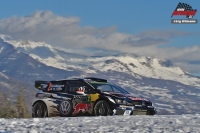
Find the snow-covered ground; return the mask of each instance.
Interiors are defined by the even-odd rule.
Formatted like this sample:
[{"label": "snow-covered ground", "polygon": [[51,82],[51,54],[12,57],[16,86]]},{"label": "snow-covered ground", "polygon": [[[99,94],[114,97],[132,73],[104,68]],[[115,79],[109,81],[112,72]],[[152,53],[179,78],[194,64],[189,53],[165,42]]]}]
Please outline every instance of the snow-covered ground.
[{"label": "snow-covered ground", "polygon": [[99,132],[97,133],[106,132],[111,132],[115,133],[122,132],[127,132],[146,133],[150,132],[174,133],[180,132],[187,133],[200,133],[200,117],[199,113],[194,115],[166,115],[144,116],[110,116],[104,117],[105,116],[94,117],[73,117],[63,118],[65,117],[47,118],[13,119],[0,119],[0,132],[21,132],[19,133],[26,132],[34,133],[41,132]]}]

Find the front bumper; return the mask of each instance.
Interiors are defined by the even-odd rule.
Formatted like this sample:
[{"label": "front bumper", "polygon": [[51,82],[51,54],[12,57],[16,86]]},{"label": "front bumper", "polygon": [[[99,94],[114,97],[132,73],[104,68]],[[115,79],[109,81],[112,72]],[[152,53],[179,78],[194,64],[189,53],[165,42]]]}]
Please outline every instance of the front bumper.
[{"label": "front bumper", "polygon": [[152,106],[126,106],[120,105],[122,106],[116,107],[113,111],[113,115],[155,115],[156,113],[156,109]]}]

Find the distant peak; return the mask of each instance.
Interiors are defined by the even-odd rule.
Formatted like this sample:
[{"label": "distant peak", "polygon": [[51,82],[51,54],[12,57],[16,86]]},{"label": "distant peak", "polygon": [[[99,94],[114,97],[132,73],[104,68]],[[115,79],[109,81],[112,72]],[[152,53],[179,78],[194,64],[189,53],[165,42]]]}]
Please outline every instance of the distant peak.
[{"label": "distant peak", "polygon": [[33,48],[33,49],[37,47],[45,47],[52,48],[52,46],[43,42],[33,42],[35,41],[25,40],[26,41],[22,40],[16,40],[18,41],[14,40],[8,40],[10,41],[6,41],[11,44],[15,47],[18,48],[18,47],[25,48]]},{"label": "distant peak", "polygon": [[4,40],[4,41],[13,39],[10,37],[12,36],[0,34],[0,38]]}]

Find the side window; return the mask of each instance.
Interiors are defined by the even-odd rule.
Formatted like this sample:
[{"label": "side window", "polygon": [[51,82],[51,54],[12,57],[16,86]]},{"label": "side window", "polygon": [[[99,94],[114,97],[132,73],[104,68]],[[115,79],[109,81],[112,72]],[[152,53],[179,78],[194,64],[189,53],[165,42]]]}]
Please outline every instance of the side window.
[{"label": "side window", "polygon": [[80,91],[84,91],[89,88],[91,87],[86,83],[82,81],[67,81],[67,91],[74,92]]},{"label": "side window", "polygon": [[112,85],[112,90],[113,88],[114,92],[121,93],[121,92],[117,87],[113,86]]},{"label": "side window", "polygon": [[113,92],[113,91],[110,85],[99,85],[98,84],[97,89],[102,91],[105,92]]},{"label": "side window", "polygon": [[122,88],[118,86],[112,85],[112,90],[113,88],[114,92],[127,94],[129,93],[123,89]]},{"label": "side window", "polygon": [[46,90],[48,92],[65,92],[65,82],[63,81],[52,81],[47,85]]}]

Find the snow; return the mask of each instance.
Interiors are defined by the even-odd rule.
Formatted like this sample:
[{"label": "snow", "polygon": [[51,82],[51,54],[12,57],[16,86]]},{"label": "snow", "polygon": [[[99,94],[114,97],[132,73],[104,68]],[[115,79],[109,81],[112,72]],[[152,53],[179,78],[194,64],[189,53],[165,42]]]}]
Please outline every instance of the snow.
[{"label": "snow", "polygon": [[0,85],[7,88],[13,88],[13,86],[5,82],[2,82],[1,80]]},{"label": "snow", "polygon": [[5,40],[5,42],[7,42],[11,44],[16,48],[20,48],[20,47],[25,49],[25,51],[28,51],[29,49],[33,49],[37,47],[47,47],[53,50],[52,46],[43,42],[35,42],[27,40],[28,41],[21,41],[9,40]]},{"label": "snow", "polygon": [[4,47],[1,47],[0,49],[0,53],[3,51]]},{"label": "snow", "polygon": [[0,71],[0,76],[5,78],[8,79],[10,78],[4,74],[1,72]]},{"label": "snow", "polygon": [[43,132],[100,132],[98,133],[105,132],[114,132],[112,133],[121,132],[131,132],[144,133],[153,132],[174,133],[181,132],[179,133],[186,132],[192,132],[196,133],[200,132],[200,114],[189,115],[185,114],[186,115],[166,115],[144,116],[110,116],[88,117],[69,117],[41,118],[19,119],[0,119],[0,132],[28,132],[32,133]]}]

